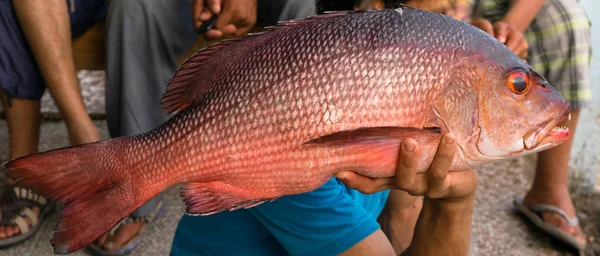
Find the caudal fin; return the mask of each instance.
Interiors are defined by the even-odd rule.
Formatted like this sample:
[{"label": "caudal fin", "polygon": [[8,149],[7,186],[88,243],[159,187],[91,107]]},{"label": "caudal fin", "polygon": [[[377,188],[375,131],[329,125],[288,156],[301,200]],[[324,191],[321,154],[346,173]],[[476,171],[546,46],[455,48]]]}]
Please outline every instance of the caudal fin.
[{"label": "caudal fin", "polygon": [[131,142],[132,138],[117,138],[84,145],[65,148],[19,158],[5,164],[8,171],[7,176],[16,182],[18,186],[30,189],[39,194],[48,198],[64,204],[64,208],[58,223],[54,226],[56,232],[51,242],[56,254],[64,254],[79,250],[108,230],[133,211],[138,203],[132,193],[133,185],[131,180],[123,178],[124,169],[129,167],[119,156]]}]

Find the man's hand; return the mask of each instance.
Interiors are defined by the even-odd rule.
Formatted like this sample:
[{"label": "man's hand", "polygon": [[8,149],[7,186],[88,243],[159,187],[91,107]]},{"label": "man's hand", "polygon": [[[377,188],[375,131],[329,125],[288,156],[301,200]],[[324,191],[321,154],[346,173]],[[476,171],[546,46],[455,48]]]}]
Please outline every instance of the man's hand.
[{"label": "man's hand", "polygon": [[213,13],[219,13],[221,7],[220,0],[194,0],[192,7],[192,15],[195,29],[199,29],[202,24],[208,21],[212,17]]},{"label": "man's hand", "polygon": [[218,15],[214,27],[208,30],[205,34],[209,39],[218,39],[228,35],[241,36],[249,32],[256,22],[257,18],[257,0],[195,0],[192,9],[195,28],[198,29],[203,23],[208,21],[213,15]]},{"label": "man's hand", "polygon": [[336,176],[349,187],[367,194],[375,193],[387,189],[399,189],[405,191],[414,196],[425,196],[433,199],[442,198],[450,200],[461,199],[473,195],[475,192],[477,182],[475,173],[471,170],[454,171],[448,172],[457,149],[456,141],[451,134],[445,134],[440,141],[436,155],[428,171],[424,173],[417,173],[417,165],[419,157],[418,152],[418,146],[415,140],[411,139],[404,140],[401,146],[395,177],[385,178],[372,178],[349,171],[339,172]]},{"label": "man's hand", "polygon": [[492,25],[488,20],[481,18],[474,18],[471,22],[471,24],[481,29],[497,39],[518,56],[524,59],[527,57],[528,48],[528,44],[524,37],[522,32],[514,25],[504,21],[498,21]]}]

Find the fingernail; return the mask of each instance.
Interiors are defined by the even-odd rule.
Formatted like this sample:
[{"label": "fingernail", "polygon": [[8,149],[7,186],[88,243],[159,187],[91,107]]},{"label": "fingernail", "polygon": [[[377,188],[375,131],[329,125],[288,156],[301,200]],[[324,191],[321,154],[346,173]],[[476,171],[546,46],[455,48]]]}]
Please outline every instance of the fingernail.
[{"label": "fingernail", "polygon": [[446,142],[444,143],[450,144],[454,143],[455,139],[454,138],[451,134],[447,134],[445,137],[444,141]]},{"label": "fingernail", "polygon": [[410,142],[405,141],[403,144],[405,149],[407,152],[411,152],[415,150],[416,146],[414,142],[410,141]]},{"label": "fingernail", "polygon": [[114,245],[114,242],[108,242],[106,243],[105,243],[104,247],[109,250],[113,249]]}]

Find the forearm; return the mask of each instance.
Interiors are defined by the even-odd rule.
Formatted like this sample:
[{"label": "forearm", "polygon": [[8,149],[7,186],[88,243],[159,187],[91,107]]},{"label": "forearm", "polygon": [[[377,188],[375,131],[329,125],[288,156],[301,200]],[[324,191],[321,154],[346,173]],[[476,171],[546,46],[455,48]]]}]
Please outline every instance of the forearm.
[{"label": "forearm", "polygon": [[510,24],[512,24],[516,26],[518,30],[524,33],[539,11],[542,7],[545,1],[543,0],[511,0],[509,10],[504,17],[503,20]]},{"label": "forearm", "polygon": [[467,255],[469,247],[473,208],[474,204],[474,195],[459,201],[451,202],[439,200],[425,199],[422,212],[416,225],[413,239],[411,244],[404,254],[405,255]]},{"label": "forearm", "polygon": [[406,250],[411,243],[413,236],[413,232],[423,204],[423,198],[409,195],[407,192],[399,190],[391,189],[390,193],[385,207],[378,218],[379,223],[383,232],[384,232],[394,249],[397,255]]},{"label": "forearm", "polygon": [[[21,27],[26,38],[31,48],[47,86],[50,92],[55,99],[61,112],[68,111],[82,110],[82,103],[72,54],[70,25],[67,6],[65,0],[13,0],[13,4]],[[55,93],[59,90],[61,90],[60,94]],[[79,104],[74,106],[70,104]]]}]

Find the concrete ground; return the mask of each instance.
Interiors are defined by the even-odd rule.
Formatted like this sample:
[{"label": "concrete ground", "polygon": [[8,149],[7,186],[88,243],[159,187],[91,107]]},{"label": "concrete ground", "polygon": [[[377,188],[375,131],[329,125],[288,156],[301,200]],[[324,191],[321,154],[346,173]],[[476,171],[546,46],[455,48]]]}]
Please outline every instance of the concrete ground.
[{"label": "concrete ground", "polygon": [[[523,222],[521,218],[513,212],[511,205],[512,200],[515,196],[524,195],[531,183],[533,166],[535,162],[535,156],[529,156],[487,166],[478,170],[480,185],[478,189],[476,207],[472,232],[471,255],[572,255],[563,247],[552,246],[553,242],[546,236]],[[184,206],[176,191],[172,188],[167,195],[170,205],[165,216],[149,229],[148,235],[141,246],[131,255],[168,255],[173,235],[179,219],[184,211]],[[0,256],[33,255],[39,256],[52,255],[52,249],[49,242],[52,235],[51,231],[57,216],[53,215],[43,226],[41,230],[30,240],[13,248],[0,250]],[[574,195],[583,227],[593,240],[592,244],[597,250],[600,246],[594,238],[599,236],[598,217],[600,206],[600,194],[592,193],[585,196]],[[68,145],[64,124],[59,121],[45,121],[42,126],[42,134],[40,144],[40,150],[47,150]],[[0,119],[0,162],[6,161],[8,140],[5,121]],[[108,137],[104,121],[95,121],[102,133],[103,138]],[[90,255],[80,251],[71,255]],[[573,182],[572,187],[577,187],[577,181]]]},{"label": "concrete ground", "polygon": [[[573,255],[565,248],[558,245],[544,234],[524,222],[522,218],[513,212],[511,204],[514,197],[524,195],[531,184],[536,156],[532,155],[486,166],[477,170],[479,174],[479,184],[472,233],[470,255],[512,255],[516,256],[551,255]],[[600,51],[594,51],[594,66],[591,79],[594,98],[592,106],[583,110],[580,118],[581,122],[576,133],[571,164],[570,183],[572,194],[584,232],[590,237],[590,247],[596,255],[600,255],[600,244],[597,240],[600,236],[600,193],[598,189],[600,185],[600,160],[600,137],[594,135],[600,133],[600,68],[596,68],[600,60]],[[132,255],[168,255],[175,228],[185,208],[176,190],[172,189],[166,194],[169,201],[169,207],[164,217],[151,227],[144,242]],[[103,73],[99,71],[82,71],[79,75],[82,91],[88,112],[95,117],[103,117]],[[0,256],[53,255],[49,241],[52,235],[51,231],[57,217],[55,214],[32,239],[14,248],[0,250]],[[65,128],[62,122],[44,121],[39,149],[43,151],[68,145]],[[0,163],[6,161],[8,146],[7,130],[0,110]],[[58,112],[51,99],[45,94],[42,109],[46,118],[59,118]],[[579,0],[586,10],[600,10],[600,0]],[[592,26],[592,44],[596,50],[600,46],[600,26]],[[96,121],[103,137],[107,137],[106,127],[103,121]],[[600,23],[600,16],[588,14],[594,25]],[[84,252],[77,252],[71,255],[89,255]]]}]

